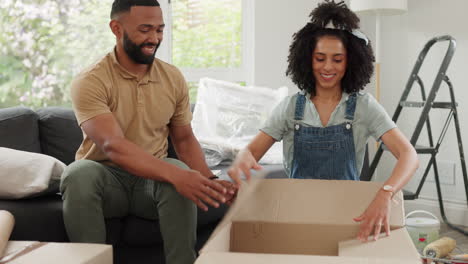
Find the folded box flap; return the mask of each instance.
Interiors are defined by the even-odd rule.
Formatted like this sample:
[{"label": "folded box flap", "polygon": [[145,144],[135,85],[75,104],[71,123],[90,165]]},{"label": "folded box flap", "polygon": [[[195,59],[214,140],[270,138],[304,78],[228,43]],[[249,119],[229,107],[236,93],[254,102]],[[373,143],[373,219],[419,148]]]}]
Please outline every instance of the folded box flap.
[{"label": "folded box flap", "polygon": [[355,240],[344,241],[340,242],[338,246],[339,256],[348,257],[357,257],[364,256],[372,258],[381,258],[398,259],[399,264],[400,259],[409,260],[414,260],[415,263],[420,262],[420,257],[414,245],[405,228],[401,228],[392,231],[389,237],[383,235],[376,241],[371,241],[366,243],[353,239]]}]

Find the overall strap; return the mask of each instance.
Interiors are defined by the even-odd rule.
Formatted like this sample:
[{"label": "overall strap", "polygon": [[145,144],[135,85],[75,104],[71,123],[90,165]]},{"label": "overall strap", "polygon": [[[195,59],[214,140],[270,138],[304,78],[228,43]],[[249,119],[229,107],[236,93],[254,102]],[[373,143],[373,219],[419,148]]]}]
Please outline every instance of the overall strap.
[{"label": "overall strap", "polygon": [[302,92],[298,92],[296,102],[295,113],[295,115],[294,119],[297,120],[303,120],[304,112],[306,101],[306,97]]},{"label": "overall strap", "polygon": [[352,121],[354,120],[355,108],[356,110],[357,93],[353,93],[351,94],[350,94],[346,102],[346,107],[345,118],[350,121]]}]

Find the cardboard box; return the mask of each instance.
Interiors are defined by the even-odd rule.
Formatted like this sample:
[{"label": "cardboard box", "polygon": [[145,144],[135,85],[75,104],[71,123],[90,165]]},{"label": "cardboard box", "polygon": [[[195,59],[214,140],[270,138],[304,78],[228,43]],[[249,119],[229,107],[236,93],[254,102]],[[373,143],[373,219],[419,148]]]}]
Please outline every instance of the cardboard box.
[{"label": "cardboard box", "polygon": [[70,264],[112,264],[113,260],[112,245],[77,243],[42,243],[30,241],[9,241],[5,251],[5,257],[14,252],[21,252],[27,254],[19,254],[17,257],[5,263],[9,264],[61,264],[65,263]]},{"label": "cardboard box", "polygon": [[238,198],[203,248],[195,264],[242,263],[347,263],[394,263],[411,264],[422,263],[419,255],[404,226],[404,218],[403,197],[401,192],[396,194],[392,203],[390,222],[392,231],[389,238],[382,234],[378,241],[363,243],[355,239],[360,225],[352,220],[358,216],[367,208],[382,184],[373,182],[337,181],[287,179],[254,179],[238,194]]}]

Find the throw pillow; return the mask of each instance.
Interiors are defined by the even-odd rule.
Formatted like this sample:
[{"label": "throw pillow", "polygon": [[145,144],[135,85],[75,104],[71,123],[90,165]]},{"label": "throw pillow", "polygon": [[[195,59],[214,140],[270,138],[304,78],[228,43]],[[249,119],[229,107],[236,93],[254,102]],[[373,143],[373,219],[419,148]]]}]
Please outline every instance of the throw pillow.
[{"label": "throw pillow", "polygon": [[66,166],[64,163],[52,157],[46,155],[0,147],[0,199],[16,199],[41,195],[45,193],[58,192],[58,188],[61,175]]}]

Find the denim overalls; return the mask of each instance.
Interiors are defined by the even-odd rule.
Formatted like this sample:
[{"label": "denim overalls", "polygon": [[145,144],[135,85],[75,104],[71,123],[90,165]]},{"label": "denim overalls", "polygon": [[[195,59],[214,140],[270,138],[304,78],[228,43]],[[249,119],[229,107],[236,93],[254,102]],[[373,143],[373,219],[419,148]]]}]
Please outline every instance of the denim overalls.
[{"label": "denim overalls", "polygon": [[355,151],[352,126],[356,105],[356,93],[349,94],[346,104],[346,108],[345,117],[347,121],[338,125],[327,127],[312,127],[300,124],[299,120],[303,120],[305,105],[308,100],[305,95],[299,93],[297,97],[295,110],[294,139],[294,148],[291,174],[291,178],[308,179],[349,180],[359,180],[356,165]]}]

